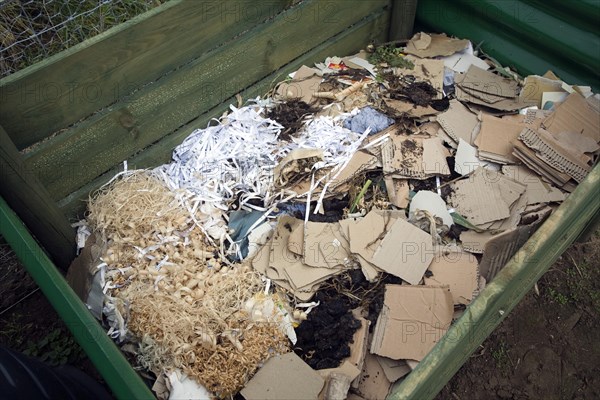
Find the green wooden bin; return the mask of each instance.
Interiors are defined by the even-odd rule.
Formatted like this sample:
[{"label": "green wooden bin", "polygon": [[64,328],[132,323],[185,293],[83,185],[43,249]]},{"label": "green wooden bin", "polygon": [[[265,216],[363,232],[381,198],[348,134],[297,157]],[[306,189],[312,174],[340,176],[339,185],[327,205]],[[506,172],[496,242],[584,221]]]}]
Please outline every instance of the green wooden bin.
[{"label": "green wooden bin", "polygon": [[[61,276],[74,256],[74,240],[70,223],[82,215],[88,194],[112,177],[127,159],[130,168],[150,167],[169,161],[172,149],[196,128],[202,127],[236,101],[236,93],[245,98],[262,95],[271,85],[301,65],[320,61],[327,56],[351,54],[373,41],[379,42],[408,37],[411,31],[417,1],[365,0],[288,0],[234,1],[172,0],[136,18],[31,67],[0,80],[0,196],[0,233],[4,236],[119,399],[150,399],[153,395]],[[589,72],[587,62],[598,63],[598,32],[589,16],[599,8],[590,2],[548,2],[528,1],[456,1],[420,0],[415,24],[422,28],[467,37],[507,65],[515,65],[524,73],[542,73],[551,68],[568,81],[598,86],[597,74]],[[540,228],[471,305],[443,339],[404,381],[394,387],[388,398],[425,399],[434,397],[474,350],[506,316],[547,269],[578,236],[600,220],[600,166],[596,167],[551,217]],[[595,48],[573,47],[558,31],[547,28],[558,19],[573,35],[593,32]],[[558,59],[546,41],[553,38],[564,45],[569,57],[578,61],[574,66]],[[523,34],[538,44],[514,45]],[[505,25],[501,30],[489,22],[491,15]],[[515,27],[508,36],[506,26]]]}]

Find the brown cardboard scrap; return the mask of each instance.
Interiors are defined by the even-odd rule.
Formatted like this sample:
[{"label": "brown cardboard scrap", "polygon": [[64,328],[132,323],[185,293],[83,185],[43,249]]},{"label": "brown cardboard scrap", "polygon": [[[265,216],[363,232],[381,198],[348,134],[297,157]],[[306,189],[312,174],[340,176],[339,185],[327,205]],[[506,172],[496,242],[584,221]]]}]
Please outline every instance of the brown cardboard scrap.
[{"label": "brown cardboard scrap", "polygon": [[437,137],[430,138],[411,135],[392,135],[390,138],[392,144],[391,149],[389,143],[384,143],[381,148],[382,152],[383,173],[390,174],[395,178],[406,179],[406,178],[419,179],[426,179],[432,176],[439,175],[449,175],[450,171],[446,159],[449,155],[448,151],[443,145],[442,141]]},{"label": "brown cardboard scrap", "polygon": [[361,373],[361,369],[360,369],[349,361],[348,360],[344,360],[339,367],[333,368],[321,369],[316,371],[326,380],[333,374],[342,374],[348,376],[351,381],[355,380]]},{"label": "brown cardboard scrap", "polygon": [[378,400],[385,399],[390,391],[391,383],[387,378],[382,368],[375,355],[367,353],[365,360],[363,369],[358,379],[358,384],[357,391],[364,400]]},{"label": "brown cardboard scrap", "polygon": [[[458,85],[456,85],[455,90],[456,98],[461,101],[471,103],[480,106],[484,106],[484,109],[489,112],[496,110],[502,114],[524,108],[526,104],[521,103],[518,98],[509,98],[491,103],[484,101],[479,97],[472,94],[477,92],[473,91],[468,92]],[[470,106],[469,108],[473,110]]]},{"label": "brown cardboard scrap", "polygon": [[283,187],[292,186],[298,182],[305,180],[310,173],[312,167],[315,163],[323,160],[323,150],[319,149],[314,149],[298,148],[293,150],[280,161],[277,166],[275,166],[273,173],[274,182],[275,186],[280,188]]},{"label": "brown cardboard scrap", "polygon": [[525,126],[524,124],[511,122],[511,121],[493,116],[482,114],[481,129],[475,141],[479,151],[479,158],[503,164],[514,163],[519,160],[512,155],[513,149],[512,143],[519,135]]},{"label": "brown cardboard scrap", "polygon": [[316,399],[324,386],[324,379],[316,372],[305,363],[302,359],[292,352],[286,354],[274,356],[267,360],[264,364],[241,391],[242,396],[248,400],[279,400]]},{"label": "brown cardboard scrap", "polygon": [[457,39],[448,37],[444,34],[427,34],[423,32],[419,32],[412,37],[407,44],[404,50],[407,54],[412,54],[422,58],[431,58],[439,56],[448,56],[465,49],[469,44],[468,40]]},{"label": "brown cardboard scrap", "polygon": [[388,107],[397,114],[401,115],[405,115],[412,118],[420,118],[425,116],[438,114],[440,112],[429,106],[419,106],[409,101],[403,100],[389,99],[385,99],[384,101],[387,107]]},{"label": "brown cardboard scrap", "polygon": [[479,122],[477,116],[473,113],[459,101],[453,98],[450,102],[448,110],[436,116],[438,122],[449,136],[456,142],[461,138],[471,145],[473,144],[473,139],[472,134]]},{"label": "brown cardboard scrap", "polygon": [[502,167],[502,173],[507,176],[527,186],[526,192],[527,202],[528,205],[540,203],[557,202],[563,201],[566,197],[564,192],[539,178],[534,172],[525,166],[519,165],[508,165]]},{"label": "brown cardboard scrap", "polygon": [[400,216],[398,213],[394,213],[373,209],[364,217],[356,221],[356,223],[347,223],[349,238],[351,252],[359,255],[369,262],[373,264],[373,257],[385,235]]},{"label": "brown cardboard scrap", "polygon": [[[378,277],[381,271],[371,263],[366,260],[365,258],[358,254],[354,253],[353,255],[358,261],[361,267],[361,270],[366,279],[370,282],[374,282]],[[356,225],[359,221],[358,219],[348,218],[349,219],[340,220],[339,223],[342,229],[342,233],[349,242],[350,240],[350,225]]]},{"label": "brown cardboard scrap", "polygon": [[367,152],[368,151],[359,150],[353,154],[349,162],[330,185],[330,190],[334,190],[343,184],[354,178],[359,174],[376,168],[379,162],[377,157]]},{"label": "brown cardboard scrap", "polygon": [[371,346],[371,353],[395,359],[411,359],[420,361],[433,347],[447,331],[452,320],[453,310],[453,300],[448,286],[426,286],[386,285],[383,308],[378,318],[373,335]]},{"label": "brown cardboard scrap", "polygon": [[591,138],[597,142],[600,142],[600,118],[598,113],[586,99],[578,93],[571,93],[563,103],[556,107],[555,111],[544,120],[543,125],[550,133],[558,135],[563,132],[575,132]]},{"label": "brown cardboard scrap", "polygon": [[575,152],[584,153],[592,153],[597,151],[600,149],[600,145],[593,139],[588,136],[586,136],[573,132],[564,132],[557,134],[552,134],[561,144],[564,147]]},{"label": "brown cardboard scrap", "polygon": [[564,190],[570,191],[566,185],[567,185],[571,178],[570,176],[554,168],[546,163],[541,159],[537,157],[535,152],[529,148],[520,141],[513,142],[514,149],[513,154],[528,167],[539,174],[544,178]]},{"label": "brown cardboard scrap", "polygon": [[480,272],[487,282],[491,281],[520,248],[527,242],[530,237],[544,221],[549,214],[546,214],[529,225],[523,225],[495,236],[494,238],[486,243],[480,265]]},{"label": "brown cardboard scrap", "polygon": [[478,263],[476,258],[471,254],[463,251],[458,248],[440,250],[436,255],[428,269],[433,275],[426,275],[424,279],[425,285],[432,286],[449,285],[454,304],[462,304],[467,305],[471,302],[478,287]]},{"label": "brown cardboard scrap", "polygon": [[518,82],[495,74],[472,65],[465,74],[455,79],[461,88],[468,90],[473,95],[484,101],[493,103],[496,97],[501,97],[509,99],[514,99],[519,95],[518,86]]},{"label": "brown cardboard scrap", "polygon": [[346,265],[348,264],[350,255],[349,251],[350,247],[349,243],[342,233],[341,228],[339,223],[320,223],[308,221],[305,225],[303,242],[304,244],[304,263],[310,266],[316,267],[333,268]]},{"label": "brown cardboard scrap", "polygon": [[414,69],[398,68],[393,68],[395,74],[403,76],[408,75],[412,76],[415,80],[428,82],[433,88],[437,90],[437,94],[433,99],[441,99],[443,95],[444,61],[435,59],[423,59],[412,56],[408,56],[405,58],[414,64]]},{"label": "brown cardboard scrap", "polygon": [[373,255],[372,261],[376,266],[389,273],[400,278],[413,285],[417,285],[422,278],[424,273],[434,256],[434,249],[432,236],[406,221],[402,219],[398,219],[393,223]]},{"label": "brown cardboard scrap", "polygon": [[407,207],[409,203],[409,196],[410,190],[407,179],[397,179],[390,176],[384,177],[384,181],[386,185],[386,190],[388,194],[389,201],[395,206],[402,209]]},{"label": "brown cardboard scrap", "polygon": [[527,147],[534,151],[537,157],[553,168],[568,175],[578,182],[582,181],[592,168],[589,164],[590,158],[583,153],[571,151],[563,146],[559,141],[548,132],[542,129],[535,131],[525,127],[518,137]]},{"label": "brown cardboard scrap", "polygon": [[478,232],[471,230],[461,232],[460,237],[462,244],[463,249],[468,252],[478,254],[482,254],[486,243],[493,238],[496,234],[492,232]]},{"label": "brown cardboard scrap", "polygon": [[287,249],[292,252],[299,255],[304,256],[304,224],[295,224],[292,229],[288,238],[287,243]]},{"label": "brown cardboard scrap", "polygon": [[[466,179],[452,183],[450,186],[454,192],[449,196],[448,201],[457,211],[471,223],[475,225],[479,225],[498,220],[508,218],[510,214],[509,205],[503,199],[500,185],[488,178],[489,176],[496,177],[499,175],[495,172],[479,167]],[[525,187],[522,184],[524,192]]]},{"label": "brown cardboard scrap", "polygon": [[433,121],[426,122],[422,124],[418,127],[419,133],[425,135],[429,135],[430,137],[434,137],[438,135],[438,130],[442,129],[441,125],[439,124],[437,120],[431,120]]},{"label": "brown cardboard scrap", "polygon": [[380,356],[376,356],[378,361],[381,366],[386,377],[392,383],[405,376],[411,372],[411,368],[407,364],[405,360],[395,360],[385,357]]},{"label": "brown cardboard scrap", "polygon": [[527,104],[536,106],[541,109],[543,105],[542,98],[544,92],[566,92],[562,87],[563,81],[552,79],[546,77],[535,75],[526,76],[520,95],[521,99]]},{"label": "brown cardboard scrap", "polygon": [[302,66],[295,74],[293,79],[290,81],[285,81],[278,85],[276,93],[276,97],[284,99],[298,99],[307,103],[310,103],[314,101],[313,93],[318,92],[322,78],[316,74],[320,72],[316,69],[305,66]]}]

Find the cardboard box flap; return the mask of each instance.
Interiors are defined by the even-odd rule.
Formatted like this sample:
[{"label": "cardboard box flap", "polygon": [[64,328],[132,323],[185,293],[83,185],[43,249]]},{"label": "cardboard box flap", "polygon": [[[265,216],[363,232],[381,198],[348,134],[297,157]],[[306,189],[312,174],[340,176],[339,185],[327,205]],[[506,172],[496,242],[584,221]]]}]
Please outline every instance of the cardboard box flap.
[{"label": "cardboard box flap", "polygon": [[415,55],[422,58],[431,58],[439,56],[448,56],[463,50],[469,45],[469,41],[467,40],[451,38],[443,34],[427,34],[423,32],[418,32],[409,41],[404,49],[405,53]]},{"label": "cardboard box flap", "polygon": [[448,135],[456,142],[461,138],[470,144],[473,144],[472,134],[479,122],[477,116],[473,113],[459,101],[455,99],[450,101],[450,105],[448,110],[436,116],[437,121]]},{"label": "cardboard box flap", "polygon": [[425,271],[433,258],[433,241],[432,236],[404,220],[400,219],[395,221],[374,253],[372,261],[376,266],[389,273],[400,278],[413,285],[417,285],[420,281]]},{"label": "cardboard box flap", "polygon": [[386,285],[383,308],[378,318],[373,335],[371,346],[371,353],[395,359],[408,359],[421,360],[443,336],[449,327],[453,317],[453,300],[448,286],[424,286]]},{"label": "cardboard box flap", "polygon": [[547,130],[553,134],[559,134],[563,132],[575,132],[590,137],[596,142],[600,142],[600,117],[597,111],[593,107],[584,97],[577,93],[571,93],[564,102],[557,106],[554,112],[544,120],[543,125]]},{"label": "cardboard box flap", "polygon": [[286,354],[274,356],[267,360],[264,364],[240,392],[246,400],[286,400],[309,399],[316,399],[321,391],[325,382],[323,378],[300,358],[295,353],[291,352]]},{"label": "cardboard box flap", "polygon": [[512,141],[516,140],[526,124],[517,123],[493,116],[484,114],[482,117],[481,129],[477,138],[477,143],[480,153],[480,157],[484,157],[484,153],[490,153],[500,157],[501,160],[505,160],[505,163],[514,163],[518,161],[512,154],[513,148]]}]

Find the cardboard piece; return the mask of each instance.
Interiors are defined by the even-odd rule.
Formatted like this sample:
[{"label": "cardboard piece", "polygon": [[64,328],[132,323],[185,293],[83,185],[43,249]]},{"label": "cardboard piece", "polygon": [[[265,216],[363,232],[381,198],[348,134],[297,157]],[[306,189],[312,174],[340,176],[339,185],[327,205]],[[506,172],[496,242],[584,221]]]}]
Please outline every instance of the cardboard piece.
[{"label": "cardboard piece", "polygon": [[478,154],[477,148],[471,145],[461,138],[459,141],[457,150],[455,156],[455,162],[454,171],[459,174],[464,176],[470,174],[478,168],[487,166],[490,163],[479,159]]},{"label": "cardboard piece", "polygon": [[527,186],[526,191],[527,205],[542,203],[557,202],[563,201],[566,197],[564,192],[539,178],[534,172],[525,166],[519,165],[512,165],[508,166],[503,166],[502,171],[503,174]]},{"label": "cardboard piece", "polygon": [[536,172],[544,178],[558,187],[562,188],[564,190],[571,191],[568,184],[571,179],[570,176],[554,168],[546,163],[541,159],[537,157],[535,152],[529,148],[520,141],[513,142],[513,154],[528,167]]},{"label": "cardboard piece", "polygon": [[409,213],[412,214],[418,210],[423,210],[427,211],[434,216],[441,218],[443,222],[443,224],[449,227],[454,223],[452,217],[448,211],[446,204],[439,194],[425,190],[421,190],[415,194],[410,204]]},{"label": "cardboard piece", "polygon": [[515,81],[484,70],[472,64],[465,74],[455,74],[455,93],[458,100],[485,106],[489,108],[504,111],[516,110],[528,106],[518,97],[518,83]]},{"label": "cardboard piece", "polygon": [[378,361],[381,366],[386,377],[392,383],[405,376],[411,372],[411,368],[407,364],[405,360],[394,360],[386,357],[376,356]]},{"label": "cardboard piece", "polygon": [[371,345],[371,353],[395,359],[409,359],[420,360],[427,354],[446,332],[452,320],[453,310],[453,300],[448,286],[426,286],[386,285],[383,308],[378,318],[373,334],[373,339]]},{"label": "cardboard piece", "polygon": [[375,355],[367,353],[365,359],[364,366],[358,381],[357,391],[364,400],[378,400],[385,399],[390,391],[391,383],[387,378],[382,368]]},{"label": "cardboard piece", "polygon": [[476,258],[471,254],[465,252],[456,247],[452,249],[447,249],[438,252],[427,270],[433,274],[431,276],[426,275],[424,279],[425,285],[432,286],[440,286],[449,285],[454,304],[462,304],[467,305],[471,302],[478,287],[478,263]]},{"label": "cardboard piece", "polygon": [[455,99],[450,100],[450,105],[447,111],[441,113],[436,116],[437,121],[448,135],[457,143],[461,138],[469,144],[473,145],[473,132],[479,123],[477,116],[473,113],[459,101]]},{"label": "cardboard piece", "polygon": [[440,112],[430,106],[419,106],[407,100],[385,99],[384,101],[387,107],[388,107],[398,115],[405,115],[412,118],[419,118],[424,117],[430,115],[434,115]]},{"label": "cardboard piece", "polygon": [[413,76],[415,80],[428,82],[438,92],[434,99],[441,99],[443,96],[444,64],[443,60],[431,59],[423,59],[412,56],[407,56],[406,59],[414,64],[414,69],[398,68],[394,68],[393,70],[396,75],[404,76],[408,75]]},{"label": "cardboard piece", "polygon": [[333,180],[330,185],[330,190],[335,190],[342,185],[348,182],[359,174],[376,169],[379,162],[377,157],[367,152],[368,151],[359,150],[354,153],[348,163],[336,177],[334,182]]},{"label": "cardboard piece", "polygon": [[455,182],[450,185],[454,192],[449,196],[448,201],[457,211],[471,223],[477,226],[491,222],[508,218],[510,215],[510,211],[509,207],[525,192],[526,186],[511,180],[494,171],[489,171],[480,167],[467,179]]},{"label": "cardboard piece", "polygon": [[415,55],[421,58],[431,58],[439,56],[448,56],[463,50],[469,45],[469,41],[447,37],[445,34],[427,34],[422,32],[418,32],[412,37],[407,44],[404,50],[405,53]]},{"label": "cardboard piece", "polygon": [[536,156],[551,167],[563,173],[568,175],[576,181],[580,183],[591,170],[590,162],[590,158],[584,154],[565,147],[553,136],[548,132],[542,129],[535,131],[526,127],[517,138],[529,148],[534,151]]},{"label": "cardboard piece", "polygon": [[351,252],[362,257],[368,262],[373,263],[373,259],[374,255],[385,235],[391,228],[396,221],[400,216],[400,214],[373,209],[364,217],[354,223],[345,222],[348,232]]},{"label": "cardboard piece", "polygon": [[503,164],[515,163],[519,160],[512,154],[513,150],[512,142],[515,141],[525,126],[526,124],[516,123],[506,119],[484,114],[482,117],[480,132],[475,141],[479,151],[478,155],[480,159],[487,160]]},{"label": "cardboard piece", "polygon": [[563,103],[556,107],[555,111],[544,120],[543,125],[550,133],[558,135],[563,132],[575,132],[591,138],[596,142],[600,142],[600,119],[598,113],[588,101],[584,97],[577,93],[571,93]]},{"label": "cardboard piece", "polygon": [[[362,273],[369,282],[373,282],[377,280],[381,271],[363,257],[358,254],[354,253],[354,255],[360,264]],[[350,241],[350,225],[354,225],[358,223],[358,219],[347,218],[349,219],[340,220],[339,222],[342,229],[342,232],[348,241]]]},{"label": "cardboard piece", "polygon": [[408,184],[408,180],[404,179],[396,179],[390,176],[385,176],[384,180],[390,203],[399,208],[403,209],[407,207],[409,203],[409,199],[410,189]]},{"label": "cardboard piece", "polygon": [[482,254],[484,250],[485,244],[495,236],[495,233],[491,232],[478,232],[471,230],[461,232],[460,237],[462,244],[463,249],[471,253],[478,254]]},{"label": "cardboard piece", "polygon": [[521,100],[529,105],[536,106],[541,109],[543,108],[543,96],[545,92],[567,92],[562,88],[563,82],[561,81],[548,78],[536,75],[531,75],[526,77],[520,94]]},{"label": "cardboard piece", "polygon": [[418,285],[425,271],[433,258],[433,240],[431,235],[402,219],[398,219],[393,224],[382,240],[380,245],[374,253],[372,261],[376,266],[389,273],[400,278],[413,285]]},{"label": "cardboard piece", "polygon": [[524,225],[497,235],[486,243],[480,265],[480,273],[489,283],[500,271],[513,256],[527,241],[545,220],[550,215],[549,211],[545,214],[543,214],[535,221],[528,225]]},{"label": "cardboard piece", "polygon": [[395,178],[405,179],[409,178],[414,179],[426,179],[432,176],[439,175],[449,175],[450,171],[446,159],[449,155],[448,151],[443,145],[442,141],[437,137],[432,138],[402,135],[392,135],[390,138],[392,145],[391,149],[389,143],[384,143],[381,148],[382,152],[383,171],[386,175],[390,175]]},{"label": "cardboard piece", "polygon": [[308,221],[305,225],[303,242],[304,246],[304,263],[310,266],[314,267],[333,268],[347,265],[349,262],[350,252],[349,254],[350,244],[341,232],[341,228],[339,223],[320,223]]},{"label": "cardboard piece", "polygon": [[298,99],[309,104],[316,100],[312,95],[319,91],[319,87],[322,79],[318,74],[320,72],[316,69],[305,66],[301,66],[296,72],[293,79],[290,81],[285,81],[278,85],[275,96],[282,99]]},{"label": "cardboard piece", "polygon": [[274,184],[277,188],[292,186],[301,181],[305,180],[310,173],[313,165],[318,162],[323,160],[323,150],[319,149],[314,149],[298,148],[293,150],[282,159],[275,167],[273,173]]},{"label": "cardboard piece", "polygon": [[267,360],[264,364],[240,392],[246,400],[277,400],[316,399],[324,386],[324,379],[315,371],[305,363],[302,359],[292,352],[286,354],[274,356]]}]

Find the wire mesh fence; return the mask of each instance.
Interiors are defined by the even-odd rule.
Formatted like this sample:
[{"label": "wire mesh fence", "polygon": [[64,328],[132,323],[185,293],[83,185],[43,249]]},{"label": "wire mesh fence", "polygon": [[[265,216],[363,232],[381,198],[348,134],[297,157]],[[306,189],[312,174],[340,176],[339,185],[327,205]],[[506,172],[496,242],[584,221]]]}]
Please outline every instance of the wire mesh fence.
[{"label": "wire mesh fence", "polygon": [[0,79],[79,43],[155,7],[169,0],[0,0]]}]

